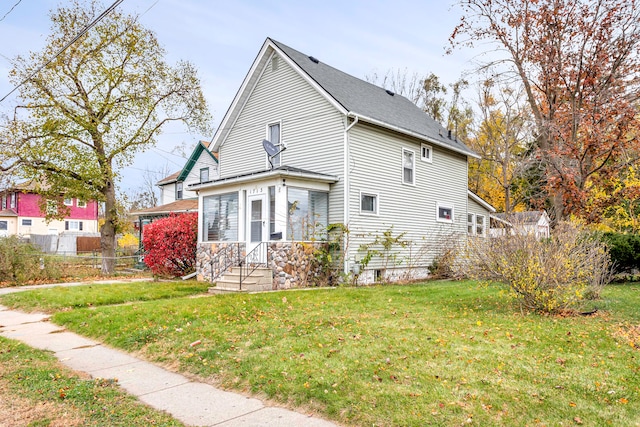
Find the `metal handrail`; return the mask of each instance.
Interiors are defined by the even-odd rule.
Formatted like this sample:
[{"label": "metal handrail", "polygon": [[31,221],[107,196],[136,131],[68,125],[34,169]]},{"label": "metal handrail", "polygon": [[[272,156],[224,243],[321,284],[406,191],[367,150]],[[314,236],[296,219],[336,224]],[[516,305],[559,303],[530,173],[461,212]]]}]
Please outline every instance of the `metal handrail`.
[{"label": "metal handrail", "polygon": [[240,276],[239,289],[242,290],[242,284],[246,278],[250,276],[259,266],[267,266],[266,256],[268,253],[268,242],[261,242],[240,261]]},{"label": "metal handrail", "polygon": [[[212,283],[226,272],[231,268],[236,266],[240,266],[242,261],[240,258],[240,243],[235,243],[237,253],[238,253],[237,263],[234,263],[235,257],[231,256],[233,254],[232,250],[234,245],[230,244],[223,249],[217,252],[211,260],[211,281]],[[217,274],[215,274],[214,269],[214,261],[218,260],[223,254],[225,257],[225,265],[221,268]]]}]

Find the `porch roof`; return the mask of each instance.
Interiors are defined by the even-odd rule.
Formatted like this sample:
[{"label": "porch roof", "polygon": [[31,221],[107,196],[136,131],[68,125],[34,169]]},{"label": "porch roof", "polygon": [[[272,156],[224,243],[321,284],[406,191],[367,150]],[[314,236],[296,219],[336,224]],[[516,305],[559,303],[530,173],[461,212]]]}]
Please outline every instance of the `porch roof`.
[{"label": "porch roof", "polygon": [[294,178],[331,184],[339,181],[338,177],[331,175],[306,170],[286,165],[270,170],[266,170],[237,175],[202,183],[196,183],[188,185],[189,190],[198,190],[231,184],[246,183],[263,180],[269,178]]},{"label": "porch roof", "polygon": [[153,217],[167,215],[171,213],[176,213],[195,212],[198,208],[198,198],[192,199],[182,199],[163,205],[141,210],[130,212],[131,215],[142,217]]}]

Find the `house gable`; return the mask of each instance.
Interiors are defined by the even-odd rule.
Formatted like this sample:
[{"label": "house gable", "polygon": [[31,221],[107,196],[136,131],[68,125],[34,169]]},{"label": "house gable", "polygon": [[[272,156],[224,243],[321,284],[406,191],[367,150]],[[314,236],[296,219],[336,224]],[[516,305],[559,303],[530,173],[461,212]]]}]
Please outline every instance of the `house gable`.
[{"label": "house gable", "polygon": [[198,182],[200,180],[199,169],[202,167],[206,167],[210,168],[210,177],[206,181],[214,180],[217,176],[218,159],[208,148],[209,143],[199,141],[188,160],[176,179],[178,181],[193,181],[196,177]]}]

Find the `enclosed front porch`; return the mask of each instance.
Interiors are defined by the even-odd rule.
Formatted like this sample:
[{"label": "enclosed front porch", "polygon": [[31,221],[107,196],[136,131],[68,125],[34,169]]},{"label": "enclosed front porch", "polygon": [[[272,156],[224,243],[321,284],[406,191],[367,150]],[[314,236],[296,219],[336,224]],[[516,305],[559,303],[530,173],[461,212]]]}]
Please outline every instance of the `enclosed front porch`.
[{"label": "enclosed front porch", "polygon": [[326,274],[316,255],[326,244],[326,232],[329,221],[329,205],[331,185],[338,181],[335,177],[287,167],[248,175],[222,179],[209,183],[195,186],[200,194],[199,234],[196,261],[197,280],[213,282],[217,289],[247,290],[285,289],[295,287],[318,286]]}]

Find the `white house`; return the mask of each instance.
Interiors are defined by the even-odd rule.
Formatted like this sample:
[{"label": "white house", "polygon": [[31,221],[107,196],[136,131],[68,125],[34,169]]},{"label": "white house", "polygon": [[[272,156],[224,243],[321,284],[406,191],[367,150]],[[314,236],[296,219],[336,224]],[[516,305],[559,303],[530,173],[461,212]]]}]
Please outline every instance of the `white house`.
[{"label": "white house", "polygon": [[[428,267],[446,241],[466,239],[468,230],[475,235],[486,236],[492,207],[468,191],[467,158],[478,156],[406,98],[344,73],[315,58],[268,38],[264,43],[213,138],[211,149],[219,154],[219,179],[189,185],[187,190],[197,192],[199,197],[198,276],[201,280],[216,280],[238,264],[249,265],[244,256],[264,264],[271,273],[273,289],[306,284],[314,272],[302,271],[309,263],[296,241],[318,242],[325,239],[327,224],[341,224],[349,230],[342,242],[343,272],[358,273],[360,282],[423,278],[429,275]],[[396,239],[387,249],[375,242]],[[475,227],[469,230],[470,217]]]},{"label": "white house", "polygon": [[189,190],[189,185],[196,184],[203,184],[219,178],[218,161],[217,154],[209,150],[210,142],[199,141],[189,158],[181,170],[161,179],[157,184],[160,189],[160,205],[150,208],[132,212],[130,215],[137,216],[137,226],[141,243],[144,225],[148,224],[155,219],[168,216],[173,213],[198,212],[198,201],[197,192]]},{"label": "white house", "polygon": [[534,234],[536,238],[540,239],[550,237],[550,219],[546,211],[536,211],[514,212],[508,215],[501,213],[496,214],[492,216],[491,236],[495,237],[505,235],[508,229],[511,233],[524,234]]}]

